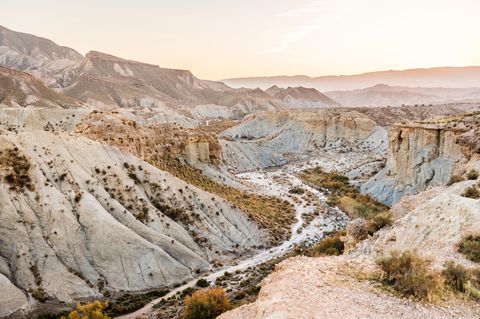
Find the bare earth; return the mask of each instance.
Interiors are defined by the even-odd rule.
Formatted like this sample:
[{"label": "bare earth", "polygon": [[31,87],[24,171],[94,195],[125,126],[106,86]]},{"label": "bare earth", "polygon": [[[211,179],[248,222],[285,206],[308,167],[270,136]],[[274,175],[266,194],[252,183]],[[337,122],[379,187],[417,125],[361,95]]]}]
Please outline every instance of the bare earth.
[{"label": "bare earth", "polygon": [[252,319],[256,318],[269,319],[301,319],[326,318],[330,319],[397,318],[419,319],[434,318],[480,318],[480,305],[456,300],[448,304],[444,303],[433,305],[429,305],[398,298],[383,291],[373,283],[366,280],[357,280],[354,275],[360,270],[367,271],[375,269],[373,262],[367,260],[353,259],[348,260],[343,257],[330,257],[320,258],[294,257],[279,264],[275,272],[265,279],[257,301],[221,315],[218,319]]}]

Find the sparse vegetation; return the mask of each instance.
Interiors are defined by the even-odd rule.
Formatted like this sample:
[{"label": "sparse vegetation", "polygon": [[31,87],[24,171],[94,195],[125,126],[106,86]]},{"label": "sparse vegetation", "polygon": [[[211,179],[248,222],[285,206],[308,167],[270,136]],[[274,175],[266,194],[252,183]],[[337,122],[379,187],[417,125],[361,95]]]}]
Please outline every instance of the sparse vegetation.
[{"label": "sparse vegetation", "polygon": [[206,279],[202,278],[200,279],[196,282],[196,286],[198,287],[205,288],[209,286],[210,285],[208,281]]},{"label": "sparse vegetation", "polygon": [[27,158],[21,153],[17,147],[14,147],[0,152],[0,170],[2,173],[4,181],[9,185],[10,190],[20,192],[26,189],[30,191],[34,191],[34,186],[30,176],[30,171],[31,165]]},{"label": "sparse vegetation", "polygon": [[331,206],[337,206],[352,218],[360,218],[369,219],[378,214],[388,211],[388,207],[378,202],[369,196],[364,194],[361,194],[354,186],[350,185],[348,178],[336,172],[327,173],[317,166],[317,168],[306,170],[299,175],[300,178],[318,188],[326,190],[329,192],[327,203]]},{"label": "sparse vegetation", "polygon": [[468,235],[463,237],[459,243],[458,246],[458,251],[464,255],[470,260],[474,262],[480,263],[480,234],[470,234]]},{"label": "sparse vegetation", "polygon": [[401,253],[397,251],[392,251],[389,256],[379,258],[376,262],[382,271],[380,279],[384,285],[392,288],[403,297],[412,297],[419,300],[424,300],[431,301],[436,299],[441,293],[443,285],[442,278],[439,274],[429,270],[430,261],[421,258],[411,251]]},{"label": "sparse vegetation", "polygon": [[165,296],[170,291],[167,289],[160,290],[156,290],[141,294],[130,294],[128,293],[109,303],[105,309],[105,313],[111,316],[115,316],[124,314],[132,312],[138,310],[151,301],[157,298]]},{"label": "sparse vegetation", "polygon": [[307,250],[305,254],[312,257],[317,257],[333,255],[337,256],[343,254],[344,250],[344,243],[341,238],[346,235],[346,231],[339,231],[328,235]]},{"label": "sparse vegetation", "polygon": [[184,319],[213,319],[215,318],[224,312],[230,309],[230,302],[225,292],[222,288],[217,287],[213,288],[205,289],[200,290],[185,298],[185,302]]}]

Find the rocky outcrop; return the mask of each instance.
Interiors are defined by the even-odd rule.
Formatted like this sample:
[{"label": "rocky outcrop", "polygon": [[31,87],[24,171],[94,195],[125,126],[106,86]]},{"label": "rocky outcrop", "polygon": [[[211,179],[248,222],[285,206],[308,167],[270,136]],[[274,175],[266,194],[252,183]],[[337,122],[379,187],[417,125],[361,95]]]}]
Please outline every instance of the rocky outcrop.
[{"label": "rocky outcrop", "polygon": [[223,134],[224,138],[221,142],[222,148],[222,159],[231,167],[240,170],[249,170],[284,164],[288,161],[306,157],[310,153],[320,150],[336,148],[341,151],[346,152],[355,145],[363,144],[363,148],[382,152],[387,144],[382,142],[382,137],[387,132],[367,116],[357,112],[344,110],[340,111],[334,110],[303,110],[301,111],[285,111],[273,113],[262,113],[249,116],[241,124],[227,130]]},{"label": "rocky outcrop", "polygon": [[18,133],[4,131],[0,137],[0,171],[2,178],[0,190],[0,283],[2,291],[11,291],[8,297],[0,297],[0,309],[5,312],[13,312],[21,308],[20,312],[42,307],[41,300],[69,303],[109,291],[132,291],[168,286],[193,277],[196,273],[208,270],[216,259],[225,261],[255,246],[265,244],[266,236],[244,213],[225,200],[188,184],[136,158],[110,146],[75,135],[59,132],[25,131]]},{"label": "rocky outcrop", "polygon": [[475,130],[479,130],[478,115],[457,116],[433,122],[423,122],[411,124],[396,124],[389,130],[389,152],[385,168],[363,185],[362,190],[389,205],[394,204],[404,195],[415,194],[431,186],[445,185],[453,174],[463,174],[464,167],[476,152]]}]

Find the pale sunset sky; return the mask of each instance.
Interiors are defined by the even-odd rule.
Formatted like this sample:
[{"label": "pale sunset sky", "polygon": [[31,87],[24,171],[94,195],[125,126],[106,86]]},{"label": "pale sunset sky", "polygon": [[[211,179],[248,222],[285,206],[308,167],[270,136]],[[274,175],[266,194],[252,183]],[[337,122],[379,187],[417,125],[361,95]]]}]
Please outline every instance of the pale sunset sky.
[{"label": "pale sunset sky", "polygon": [[95,1],[91,0],[1,0],[0,24],[13,30],[29,33],[48,38],[59,44],[71,47],[84,54],[91,49],[134,60],[156,64],[165,67],[191,70],[197,77],[214,80],[232,77],[305,74],[310,76],[348,74],[382,70],[424,67],[480,65],[480,0],[239,0],[138,0],[134,1],[112,0]]}]

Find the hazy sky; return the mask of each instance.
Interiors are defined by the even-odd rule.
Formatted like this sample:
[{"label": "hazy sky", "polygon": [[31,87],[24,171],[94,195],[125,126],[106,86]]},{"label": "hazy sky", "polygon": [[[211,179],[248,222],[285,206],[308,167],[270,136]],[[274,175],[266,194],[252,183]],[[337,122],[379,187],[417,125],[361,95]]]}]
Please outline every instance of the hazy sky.
[{"label": "hazy sky", "polygon": [[480,0],[240,0],[138,0],[134,1],[114,0],[29,0],[1,0],[0,24],[8,28],[49,38],[57,43],[74,48],[83,54],[92,49],[135,60],[157,64],[163,67],[188,69],[201,78],[214,79],[243,76],[304,74],[313,76],[333,74],[350,74],[377,70],[440,66],[480,65]]}]

